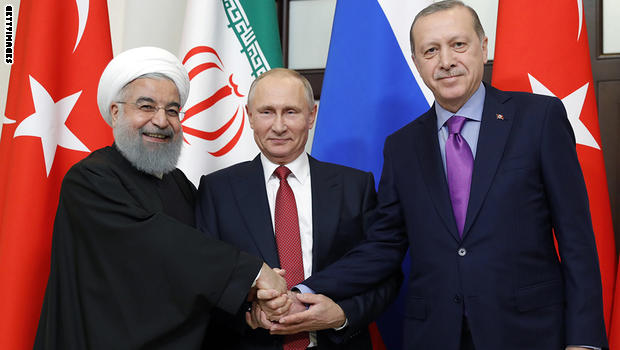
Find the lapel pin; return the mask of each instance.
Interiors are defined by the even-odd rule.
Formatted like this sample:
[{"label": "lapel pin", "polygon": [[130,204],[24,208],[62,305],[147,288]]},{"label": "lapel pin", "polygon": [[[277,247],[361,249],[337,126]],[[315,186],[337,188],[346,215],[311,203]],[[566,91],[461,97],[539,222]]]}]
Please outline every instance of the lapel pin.
[{"label": "lapel pin", "polygon": [[496,119],[500,120],[504,120],[504,116],[501,114],[496,114]]}]

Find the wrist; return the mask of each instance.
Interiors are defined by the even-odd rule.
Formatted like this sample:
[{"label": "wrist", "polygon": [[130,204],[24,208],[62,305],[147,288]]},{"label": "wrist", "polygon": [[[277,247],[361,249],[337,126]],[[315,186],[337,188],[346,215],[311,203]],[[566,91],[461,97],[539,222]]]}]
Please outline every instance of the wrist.
[{"label": "wrist", "polygon": [[348,324],[348,320],[342,308],[337,304],[335,304],[337,308],[337,316],[331,326],[335,331],[341,330],[347,326]]},{"label": "wrist", "polygon": [[348,320],[349,319],[345,318],[344,322],[341,326],[332,328],[336,331],[340,331],[347,327],[348,325]]}]

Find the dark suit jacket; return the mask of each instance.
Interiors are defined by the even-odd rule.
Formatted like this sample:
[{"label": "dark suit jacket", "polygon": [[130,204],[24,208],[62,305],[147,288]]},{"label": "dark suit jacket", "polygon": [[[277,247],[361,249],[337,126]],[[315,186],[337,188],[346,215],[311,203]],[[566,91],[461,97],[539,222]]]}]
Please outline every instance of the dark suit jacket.
[{"label": "dark suit jacket", "polygon": [[[398,267],[408,247],[411,258],[404,336],[406,349],[458,349],[463,316],[467,317],[477,350],[520,349],[561,350],[566,345],[586,345],[607,347],[602,307],[602,289],[585,185],[576,154],[574,136],[561,101],[555,98],[524,93],[504,92],[487,86],[463,239],[459,238],[451,206],[446,177],[439,152],[435,108],[429,111],[387,138],[384,150],[384,166],[378,193],[378,219],[368,233],[370,240],[350,253],[336,265],[310,278],[304,283],[316,291],[338,299],[351,295]],[[556,233],[561,261],[556,254],[552,229]]]},{"label": "dark suit jacket", "polygon": [[[261,257],[270,267],[279,267],[279,261],[260,156],[252,161],[241,163],[201,178],[196,211],[198,228],[249,253]],[[342,256],[365,237],[364,231],[372,220],[376,203],[373,174],[342,166],[318,161],[309,156],[312,192],[313,236],[313,273],[321,270]],[[367,325],[383,311],[396,296],[402,279],[399,272],[384,281],[378,281],[378,288],[354,297],[335,299],[345,312],[349,322],[345,330],[337,332],[331,330],[318,332],[319,349],[371,349]],[[212,348],[241,349],[281,349],[282,337],[269,335],[267,331],[261,329],[253,331],[245,325],[242,337],[232,334],[230,329],[214,326],[208,334],[206,342]],[[220,323],[236,323],[221,316]]]}]

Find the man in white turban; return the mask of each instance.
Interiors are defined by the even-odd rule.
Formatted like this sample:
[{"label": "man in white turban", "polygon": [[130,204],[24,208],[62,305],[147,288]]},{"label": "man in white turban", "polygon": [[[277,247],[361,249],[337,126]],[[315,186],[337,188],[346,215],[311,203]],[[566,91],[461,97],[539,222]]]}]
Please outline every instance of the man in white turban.
[{"label": "man in white turban", "polygon": [[98,91],[98,103],[102,116],[113,128],[115,141],[113,145],[96,151],[72,167],[64,177],[53,233],[51,269],[34,348],[52,350],[91,349],[197,349],[210,346],[203,336],[212,310],[216,308],[231,314],[238,313],[247,299],[253,297],[256,288],[274,287],[282,292],[287,291],[283,278],[258,259],[204,234],[194,228],[194,208],[195,188],[176,166],[182,143],[181,110],[189,92],[189,78],[183,66],[174,55],[160,48],[142,47],[121,53],[109,63],[102,75]]}]

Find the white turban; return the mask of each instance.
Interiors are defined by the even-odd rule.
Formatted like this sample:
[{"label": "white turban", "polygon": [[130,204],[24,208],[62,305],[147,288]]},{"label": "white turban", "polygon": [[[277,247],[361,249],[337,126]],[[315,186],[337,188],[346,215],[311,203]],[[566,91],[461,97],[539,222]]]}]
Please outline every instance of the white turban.
[{"label": "white turban", "polygon": [[107,123],[112,127],[112,120],[110,112],[110,107],[116,97],[123,87],[140,76],[149,73],[160,73],[171,79],[177,87],[180,97],[180,103],[182,107],[187,99],[190,87],[190,83],[187,71],[178,58],[171,53],[163,49],[155,47],[139,47],[122,52],[110,61],[101,76],[98,87],[97,100],[98,106],[101,114]]}]

